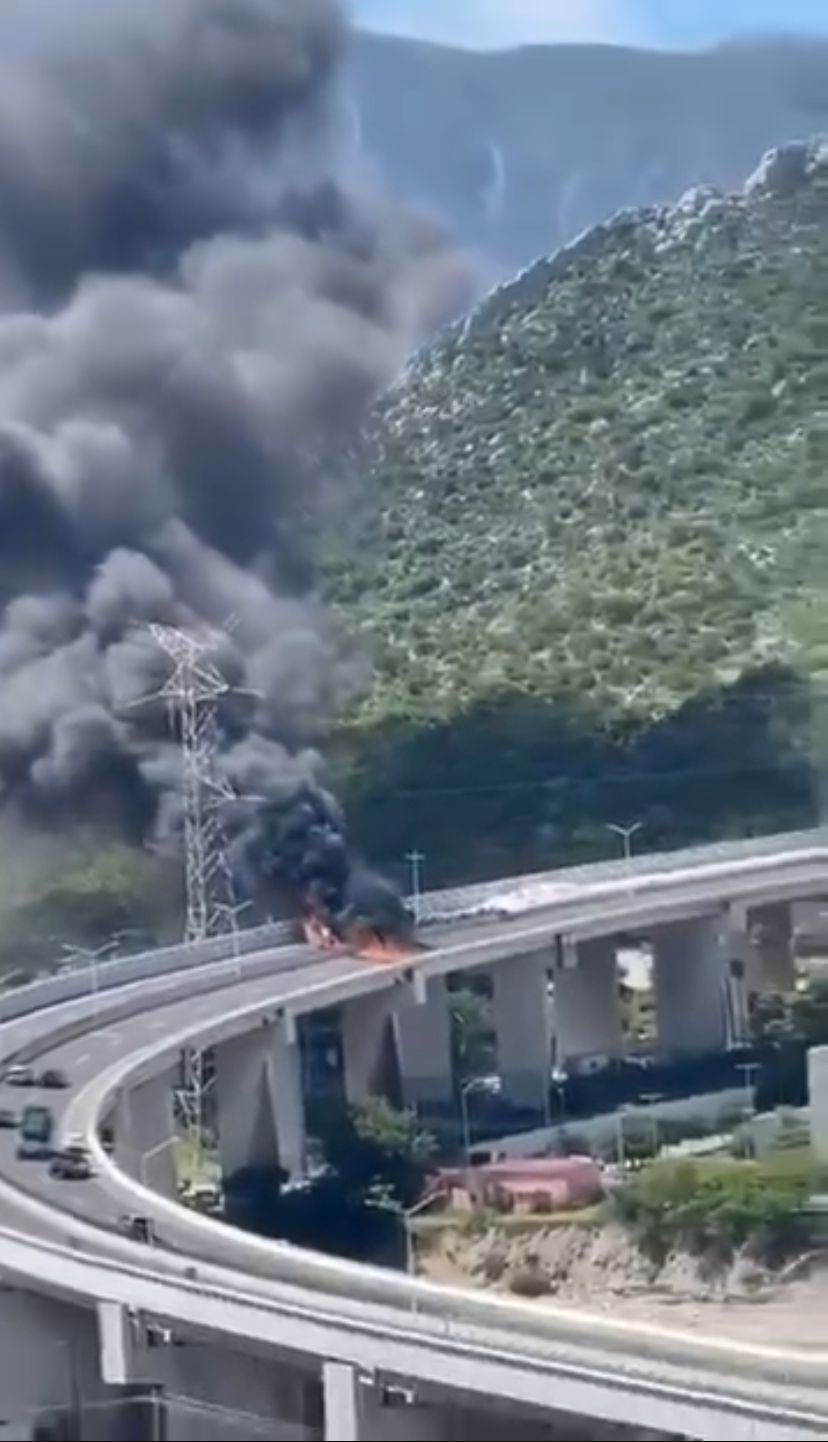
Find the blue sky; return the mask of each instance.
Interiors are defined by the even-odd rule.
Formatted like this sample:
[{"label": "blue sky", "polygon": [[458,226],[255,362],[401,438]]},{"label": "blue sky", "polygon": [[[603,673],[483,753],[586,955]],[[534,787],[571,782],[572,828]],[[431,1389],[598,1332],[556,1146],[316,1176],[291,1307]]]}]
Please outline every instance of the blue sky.
[{"label": "blue sky", "polygon": [[447,42],[483,47],[536,42],[600,41],[661,46],[695,46],[711,43],[742,31],[783,30],[828,34],[828,0],[349,0],[357,20],[365,26]]}]

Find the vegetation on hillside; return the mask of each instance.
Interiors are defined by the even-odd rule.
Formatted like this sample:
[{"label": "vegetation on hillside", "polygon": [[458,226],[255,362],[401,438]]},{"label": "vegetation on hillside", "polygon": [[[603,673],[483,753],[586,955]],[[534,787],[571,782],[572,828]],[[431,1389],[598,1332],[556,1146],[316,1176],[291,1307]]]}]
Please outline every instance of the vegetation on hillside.
[{"label": "vegetation on hillside", "polygon": [[[401,789],[441,772],[440,755],[455,746],[455,784],[462,785],[463,754],[500,783],[592,778],[623,765],[643,737],[668,736],[686,769],[714,776],[711,812],[722,805],[727,766],[746,769],[732,811],[776,768],[795,770],[810,747],[812,690],[828,690],[828,599],[822,571],[828,515],[828,147],[815,145],[780,152],[738,197],[697,190],[674,208],[624,213],[500,291],[419,360],[381,406],[369,447],[374,508],[324,546],[325,581],[342,617],[367,640],[376,663],[375,684],[345,725],[346,744]],[[785,774],[778,792],[802,801],[800,784]],[[373,781],[354,787],[356,799],[370,807]],[[772,797],[770,825],[786,823]]]},{"label": "vegetation on hillside", "polygon": [[181,930],[181,902],[183,879],[177,867],[111,838],[104,848],[99,837],[92,833],[78,834],[71,855],[62,847],[54,858],[41,858],[40,867],[33,865],[27,883],[0,894],[0,972],[23,982],[42,969],[50,969],[69,960],[66,948],[95,948],[110,941],[112,953],[135,951],[179,937]]},{"label": "vegetation on hillside", "polygon": [[362,712],[366,724],[396,716],[426,721],[447,719],[508,692],[588,706],[605,721],[652,721],[707,689],[730,684],[747,671],[794,654],[790,605],[808,601],[828,523],[828,149],[814,156],[810,177],[791,194],[758,193],[725,200],[699,192],[676,211],[632,213],[605,227],[568,261],[524,278],[422,359],[384,404],[375,436],[374,490],[379,502],[360,561],[331,567],[332,592],[373,642],[378,680]]}]

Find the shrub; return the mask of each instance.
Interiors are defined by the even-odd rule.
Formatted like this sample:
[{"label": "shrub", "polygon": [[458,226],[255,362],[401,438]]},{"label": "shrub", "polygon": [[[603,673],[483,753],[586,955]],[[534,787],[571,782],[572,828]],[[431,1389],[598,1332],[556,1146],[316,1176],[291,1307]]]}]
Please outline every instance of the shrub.
[{"label": "shrub", "polygon": [[530,1258],[514,1269],[509,1278],[509,1289],[514,1295],[528,1299],[535,1299],[549,1294],[552,1289],[551,1279],[541,1266],[538,1260]]},{"label": "shrub", "polygon": [[499,1282],[503,1277],[508,1266],[508,1253],[504,1247],[495,1246],[487,1255],[483,1263],[482,1271],[486,1281],[493,1284]]},{"label": "shrub", "polygon": [[674,1249],[726,1260],[744,1246],[755,1260],[777,1266],[805,1241],[801,1215],[810,1184],[805,1164],[783,1168],[770,1164],[764,1167],[751,1162],[724,1161],[700,1163],[660,1164],[648,1169],[625,1186],[614,1200],[615,1213],[631,1232],[644,1253],[659,1266]]}]

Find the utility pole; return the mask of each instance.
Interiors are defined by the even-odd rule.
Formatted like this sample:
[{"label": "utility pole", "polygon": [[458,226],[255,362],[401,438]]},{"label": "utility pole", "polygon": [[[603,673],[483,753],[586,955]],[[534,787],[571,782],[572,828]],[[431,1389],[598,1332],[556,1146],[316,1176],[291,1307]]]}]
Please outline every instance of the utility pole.
[{"label": "utility pole", "polygon": [[425,860],[425,854],[415,849],[406,854],[405,858],[410,868],[410,894],[414,915],[415,923],[419,924],[421,916],[422,880],[422,870]]}]

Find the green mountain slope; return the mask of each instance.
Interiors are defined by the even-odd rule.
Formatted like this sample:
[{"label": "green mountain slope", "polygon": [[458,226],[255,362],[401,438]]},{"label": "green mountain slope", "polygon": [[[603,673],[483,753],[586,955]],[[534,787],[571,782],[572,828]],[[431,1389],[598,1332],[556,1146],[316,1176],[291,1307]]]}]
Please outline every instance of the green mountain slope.
[{"label": "green mountain slope", "polygon": [[[418,361],[381,406],[369,447],[374,507],[352,534],[327,544],[327,585],[340,614],[370,642],[376,666],[374,686],[345,727],[363,762],[355,798],[369,809],[383,847],[401,845],[409,821],[378,820],[395,787],[410,797],[429,787],[470,792],[483,780],[527,789],[549,775],[591,782],[631,765],[631,745],[650,758],[668,734],[665,768],[714,775],[754,756],[757,774],[800,764],[807,744],[799,695],[794,718],[738,715],[748,693],[791,696],[788,678],[811,667],[828,669],[828,148],[815,142],[774,152],[738,196],[693,191],[675,207],[623,213],[497,292]],[[497,856],[542,861],[537,835],[561,833],[561,808],[534,806],[525,797]],[[718,813],[725,787],[719,782],[693,826],[662,824],[661,839],[747,826],[739,797],[730,796],[727,823]],[[766,824],[804,820],[801,773],[795,786],[784,776]],[[635,788],[593,799],[594,821],[645,803]],[[700,716],[737,700],[728,732]],[[496,836],[502,825],[490,809],[477,823]],[[573,797],[568,832],[585,807]],[[435,825],[436,801],[422,821]]]},{"label": "green mountain slope", "polygon": [[784,151],[739,198],[694,191],[674,210],[625,213],[492,296],[475,316],[423,358],[384,404],[374,439],[372,492],[380,498],[357,566],[332,567],[332,586],[349,619],[371,638],[379,672],[362,719],[445,720],[508,692],[587,705],[606,725],[658,719],[707,688],[726,685],[761,663],[792,658],[791,600],[820,579],[820,558],[828,512],[828,147]]}]

